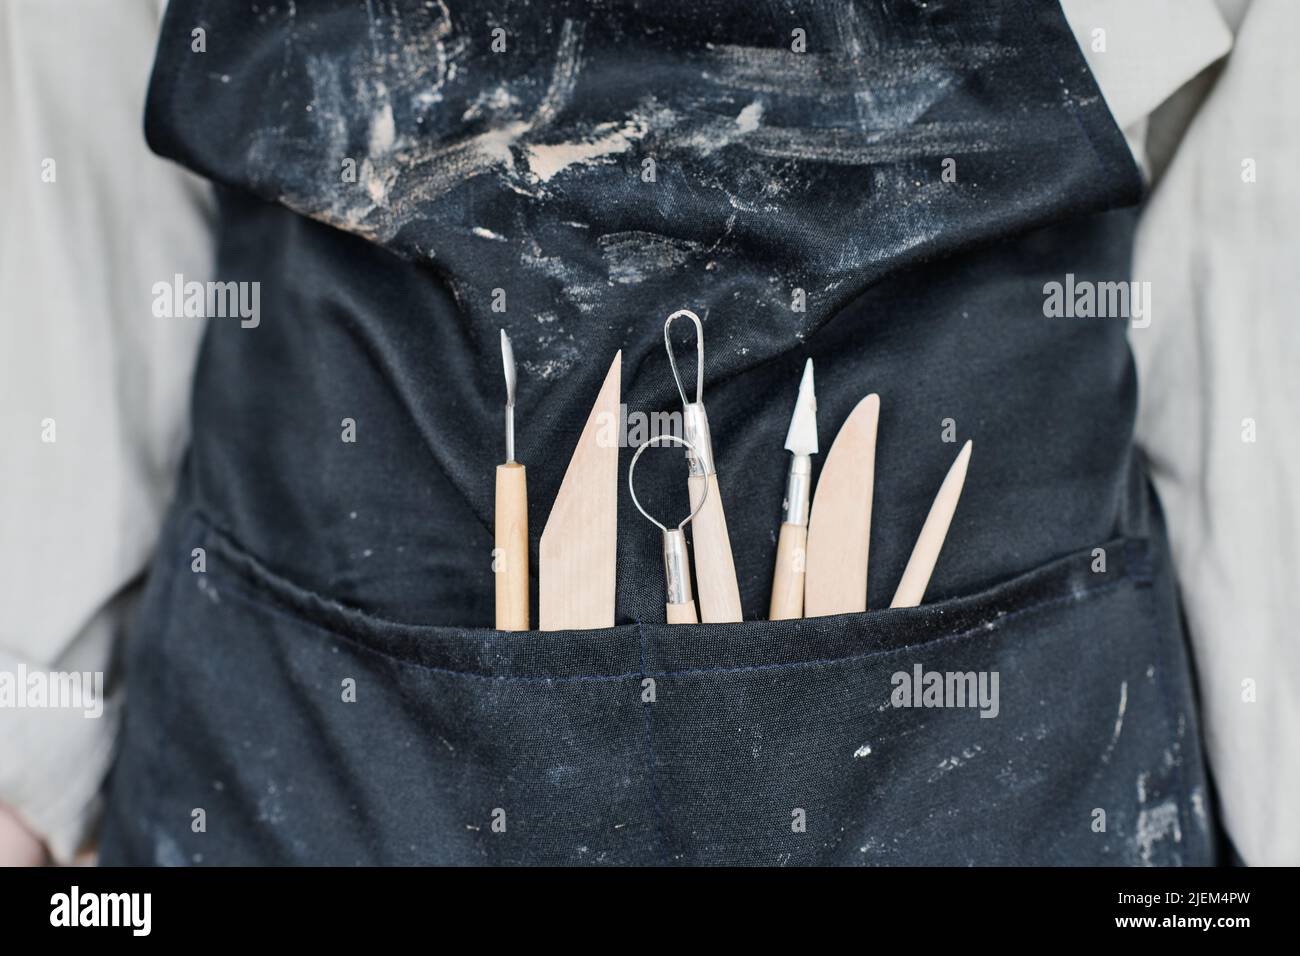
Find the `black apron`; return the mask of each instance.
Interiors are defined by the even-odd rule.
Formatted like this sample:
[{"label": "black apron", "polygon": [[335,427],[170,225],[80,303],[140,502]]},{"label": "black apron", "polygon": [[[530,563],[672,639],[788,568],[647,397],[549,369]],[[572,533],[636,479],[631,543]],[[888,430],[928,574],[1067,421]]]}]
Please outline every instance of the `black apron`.
[{"label": "black apron", "polygon": [[[1159,508],[1131,442],[1136,384],[1122,320],[1045,316],[1045,283],[1127,280],[1140,176],[1055,2],[700,3],[688,5],[321,3],[276,9],[173,0],[165,21],[146,116],[152,147],[221,184],[219,279],[260,283],[260,324],[211,318],[195,378],[192,445],[128,652],[128,706],[101,849],[104,863],[773,864],[1202,864],[1214,861],[1213,825],[1189,665]],[[737,625],[665,626],[658,534],[620,490],[617,626],[592,632],[492,631],[492,470],[502,458],[499,327],[510,332],[520,364],[517,457],[529,467],[532,555],[575,441],[615,350],[623,349],[623,400],[632,412],[678,408],[661,334],[665,315],[686,306],[705,317],[705,391],[746,621]],[[815,359],[822,455],[851,408],[869,391],[881,395],[868,612],[765,623],[787,458],[782,444],[803,362]],[[976,443],[965,490],[922,608],[885,610],[942,475],[966,438]],[[996,672],[995,708],[896,706],[899,675]],[[646,469],[646,498],[685,499],[679,470]]]}]

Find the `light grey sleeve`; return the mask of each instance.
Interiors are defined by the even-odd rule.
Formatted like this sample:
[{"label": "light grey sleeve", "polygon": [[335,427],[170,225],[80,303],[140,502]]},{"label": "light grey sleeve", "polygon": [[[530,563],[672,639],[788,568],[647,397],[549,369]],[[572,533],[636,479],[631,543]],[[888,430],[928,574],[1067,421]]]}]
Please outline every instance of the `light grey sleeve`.
[{"label": "light grey sleeve", "polygon": [[1248,865],[1300,864],[1300,819],[1294,810],[1300,775],[1300,435],[1295,423],[1300,404],[1300,267],[1300,183],[1294,166],[1300,149],[1300,65],[1291,39],[1300,34],[1300,5],[1288,0],[1254,0],[1245,12],[1231,57],[1180,144],[1139,225],[1133,279],[1150,283],[1150,325],[1130,330],[1140,384],[1137,434],[1165,509],[1197,666],[1206,741],[1228,833]]},{"label": "light grey sleeve", "polygon": [[0,245],[0,648],[0,803],[9,807],[46,841],[57,859],[68,860],[85,837],[112,747],[117,709],[110,701],[99,717],[73,706],[58,707],[42,690],[58,686],[57,672],[104,674],[168,503],[185,440],[190,381],[202,320],[153,316],[152,285],[180,273],[203,281],[212,272],[211,195],[201,181],[150,154],[143,140],[143,107],[162,5],[152,0],[38,2],[11,0],[0,7]]}]

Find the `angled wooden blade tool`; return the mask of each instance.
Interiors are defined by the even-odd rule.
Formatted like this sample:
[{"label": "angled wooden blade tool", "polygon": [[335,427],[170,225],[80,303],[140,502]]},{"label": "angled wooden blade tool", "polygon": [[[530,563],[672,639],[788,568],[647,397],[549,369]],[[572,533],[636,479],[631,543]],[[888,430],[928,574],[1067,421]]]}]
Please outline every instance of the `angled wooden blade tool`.
[{"label": "angled wooden blade tool", "polygon": [[867,582],[876,441],[880,403],[877,394],[871,394],[860,401],[843,424],[828,453],[819,478],[811,512],[807,542],[804,617],[814,617],[866,610]]},{"label": "angled wooden blade tool", "polygon": [[495,627],[500,630],[528,630],[530,623],[529,592],[529,546],[526,477],[526,467],[514,459],[514,414],[516,383],[516,369],[511,343],[505,331],[501,329],[501,345],[507,392],[505,415],[506,462],[497,466],[496,472],[494,517]]},{"label": "angled wooden blade tool", "polygon": [[[699,593],[698,597],[703,623],[741,622],[742,614],[738,585],[715,466],[708,420],[702,400],[704,347],[702,322],[693,311],[682,309],[669,316],[664,325],[665,343],[673,375],[683,403],[685,437],[691,446],[687,457],[691,468],[688,482],[692,512],[696,514],[691,531]],[[676,364],[670,334],[671,323],[680,316],[689,317],[695,325],[697,340],[697,376],[695,401],[688,401]]]},{"label": "angled wooden blade tool", "polygon": [[890,606],[894,608],[918,606],[922,600],[941,550],[963,489],[972,449],[972,442],[967,440],[943,481],[925,521]]},{"label": "angled wooden blade tool", "polygon": [[768,619],[777,620],[803,617],[806,551],[812,480],[811,455],[818,453],[815,398],[812,359],[807,359],[784,447],[792,454],[783,509],[783,521],[780,529]]},{"label": "angled wooden blade tool", "polygon": [[609,428],[620,419],[621,351],[616,354],[577,443],[543,531],[539,549],[539,625],[542,630],[583,629],[613,627],[615,614],[618,460],[617,428]]}]

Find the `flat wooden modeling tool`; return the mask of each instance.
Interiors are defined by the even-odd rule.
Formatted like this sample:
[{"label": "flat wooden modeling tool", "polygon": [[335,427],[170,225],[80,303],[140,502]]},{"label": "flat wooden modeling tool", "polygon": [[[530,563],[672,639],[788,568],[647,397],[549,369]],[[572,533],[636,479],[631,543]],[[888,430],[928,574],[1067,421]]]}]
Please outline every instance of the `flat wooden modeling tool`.
[{"label": "flat wooden modeling tool", "polygon": [[810,516],[805,559],[804,617],[815,617],[866,610],[868,567],[876,443],[880,403],[878,395],[872,393],[860,401],[841,427],[827,455],[819,477]]},{"label": "flat wooden modeling tool", "polygon": [[613,627],[615,613],[618,468],[619,441],[610,439],[610,423],[619,421],[621,350],[614,358],[577,443],[543,531],[539,549],[539,625],[542,630],[585,629]]},{"label": "flat wooden modeling tool", "polygon": [[937,494],[920,533],[890,606],[894,608],[918,606],[921,602],[943,545],[963,488],[972,449],[972,442],[968,440],[950,468]]}]

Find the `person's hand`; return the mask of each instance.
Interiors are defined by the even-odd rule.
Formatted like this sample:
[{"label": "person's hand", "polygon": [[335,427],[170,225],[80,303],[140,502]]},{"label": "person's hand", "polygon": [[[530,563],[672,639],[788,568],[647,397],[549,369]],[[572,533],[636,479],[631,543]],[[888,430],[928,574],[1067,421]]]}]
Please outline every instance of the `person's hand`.
[{"label": "person's hand", "polygon": [[46,861],[46,853],[43,844],[6,806],[0,804],[0,866],[39,866]]}]

